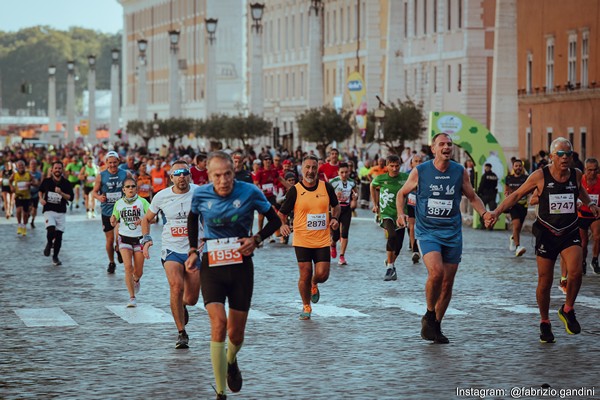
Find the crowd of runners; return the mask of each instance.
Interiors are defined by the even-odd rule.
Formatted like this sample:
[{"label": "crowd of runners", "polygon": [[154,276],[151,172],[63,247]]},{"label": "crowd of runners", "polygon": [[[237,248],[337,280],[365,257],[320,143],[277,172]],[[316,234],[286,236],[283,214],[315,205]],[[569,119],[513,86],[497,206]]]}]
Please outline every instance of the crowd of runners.
[{"label": "crowd of runners", "polygon": [[454,148],[451,137],[440,133],[433,138],[430,150],[405,152],[363,161],[353,152],[343,154],[331,147],[324,158],[299,150],[292,154],[267,148],[258,153],[249,150],[197,152],[190,148],[162,149],[155,155],[122,146],[110,151],[100,145],[88,148],[6,148],[0,155],[2,163],[2,208],[7,219],[16,218],[17,235],[24,237],[35,226],[38,209],[41,205],[47,240],[42,252],[56,267],[62,264],[59,258],[68,213],[85,208],[85,217],[97,220],[105,236],[106,272],[114,275],[119,262],[123,264],[128,300],[125,307],[136,307],[145,263],[150,262],[151,224],[159,224],[161,232],[160,260],[170,287],[170,307],[178,334],[175,348],[188,349],[188,306],[195,306],[201,295],[211,324],[210,354],[216,385],[217,399],[226,399],[226,386],[233,392],[240,392],[243,380],[236,356],[242,347],[254,283],[253,253],[260,250],[264,242],[288,244],[291,236],[299,271],[298,292],[303,304],[299,319],[311,319],[312,305],[321,299],[319,286],[328,280],[332,259],[342,267],[353,263],[348,241],[356,208],[371,209],[384,237],[386,255],[382,277],[385,282],[398,280],[396,265],[406,236],[412,264],[423,263],[428,273],[425,289],[426,312],[421,321],[421,338],[436,343],[450,343],[440,326],[452,296],[453,285],[463,251],[461,202],[468,201],[487,229],[506,213],[513,224],[507,247],[519,258],[527,251],[520,240],[529,205],[537,206],[533,231],[539,280],[536,295],[540,313],[540,342],[554,343],[549,310],[555,263],[558,259],[562,268],[559,286],[567,296],[557,315],[570,335],[582,331],[573,311],[583,275],[587,272],[588,238],[592,238],[591,269],[600,275],[599,162],[590,157],[580,165],[574,163],[571,143],[562,137],[552,141],[546,162],[528,174],[521,160],[513,159],[503,185],[506,196],[499,204],[488,194],[499,187],[490,164],[478,183],[472,174],[472,163],[459,164],[453,160]]}]

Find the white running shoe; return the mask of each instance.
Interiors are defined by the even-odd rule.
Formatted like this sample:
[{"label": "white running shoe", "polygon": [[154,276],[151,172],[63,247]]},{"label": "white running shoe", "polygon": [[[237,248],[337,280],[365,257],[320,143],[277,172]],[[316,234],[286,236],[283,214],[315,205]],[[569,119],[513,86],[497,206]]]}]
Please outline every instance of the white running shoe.
[{"label": "white running shoe", "polygon": [[137,294],[138,294],[138,293],[140,289],[140,282],[139,280],[137,281],[134,280],[134,293]]},{"label": "white running shoe", "polygon": [[526,248],[520,245],[516,247],[515,253],[516,257],[520,257],[521,256],[526,252]]},{"label": "white running shoe", "polygon": [[517,248],[514,241],[513,236],[510,236],[509,241],[509,250],[512,251],[516,251]]},{"label": "white running shoe", "polygon": [[128,303],[127,304],[127,308],[133,308],[137,306],[136,299],[137,298],[133,297],[131,298],[130,298]]}]

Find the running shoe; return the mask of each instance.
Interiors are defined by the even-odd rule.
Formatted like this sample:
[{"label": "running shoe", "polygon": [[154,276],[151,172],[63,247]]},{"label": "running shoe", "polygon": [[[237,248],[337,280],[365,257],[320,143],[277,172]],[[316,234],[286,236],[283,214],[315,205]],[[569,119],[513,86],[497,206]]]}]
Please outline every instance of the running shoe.
[{"label": "running shoe", "polygon": [[21,236],[22,232],[22,228],[19,226],[18,225],[17,232],[17,236]]},{"label": "running shoe", "polygon": [[413,252],[412,256],[412,260],[413,264],[417,264],[419,262],[420,258],[420,254],[417,252]]},{"label": "running shoe", "polygon": [[216,400],[225,400],[227,399],[227,395],[223,393],[217,393]]},{"label": "running shoe", "polygon": [[572,309],[568,313],[564,312],[564,303],[559,310],[558,315],[561,321],[565,324],[565,328],[568,334],[578,334],[582,331],[580,325],[576,319],[574,309]]},{"label": "running shoe", "polygon": [[582,263],[582,274],[585,275],[586,275],[587,269],[587,264],[585,260]]},{"label": "running shoe", "polygon": [[57,256],[53,256],[52,261],[54,266],[58,266],[62,265],[62,263],[58,258]]},{"label": "running shoe", "polygon": [[276,240],[274,236],[270,236],[269,241],[269,243],[276,243]]},{"label": "running shoe", "polygon": [[336,258],[337,256],[337,252],[336,245],[331,245],[330,248],[330,252],[331,258]]},{"label": "running shoe", "polygon": [[96,218],[96,215],[95,210],[92,210],[91,214],[92,218]]},{"label": "running shoe", "polygon": [[114,262],[109,262],[107,269],[107,271],[109,274],[113,274],[115,273],[116,265]]},{"label": "running shoe", "polygon": [[567,279],[561,279],[559,283],[558,287],[562,292],[562,293],[566,295],[567,293]]},{"label": "running shoe", "polygon": [[347,265],[346,259],[345,259],[344,255],[340,255],[338,262],[339,265]]},{"label": "running shoe", "polygon": [[526,252],[526,248],[522,246],[518,245],[516,248],[515,253],[516,257],[520,257],[521,256]]},{"label": "running shoe", "polygon": [[514,236],[510,236],[509,241],[509,250],[512,251],[516,251],[517,247],[515,244],[513,237]]},{"label": "running shoe", "polygon": [[27,230],[26,226],[24,226],[21,228],[21,232],[22,236],[26,236],[27,234]]},{"label": "running shoe", "polygon": [[598,260],[598,258],[592,258],[592,262],[591,263],[593,270],[595,274],[600,274],[600,268]]},{"label": "running shoe", "polygon": [[384,277],[384,281],[393,281],[397,280],[397,275],[395,267],[392,267],[388,268]]},{"label": "running shoe", "polygon": [[189,314],[186,306],[184,304],[184,324],[187,325],[189,321]]},{"label": "running shoe", "polygon": [[555,343],[555,338],[552,332],[551,325],[552,324],[548,323],[544,322],[540,323],[540,342],[543,343]]},{"label": "running shoe", "polygon": [[137,294],[138,294],[141,285],[139,280],[135,281],[134,279],[134,293]]},{"label": "running shoe", "polygon": [[179,332],[178,340],[177,340],[175,348],[178,349],[185,349],[189,348],[189,338],[186,332],[185,331],[180,333]]},{"label": "running shoe", "polygon": [[237,358],[235,361],[227,366],[227,384],[230,390],[234,393],[236,393],[240,391],[242,387],[243,381],[242,375],[237,363]]},{"label": "running shoe", "polygon": [[43,253],[46,257],[50,256],[51,250],[51,243],[47,243],[44,249]]},{"label": "running shoe", "polygon": [[303,308],[303,312],[300,314],[299,319],[302,320],[308,320],[312,317],[311,316],[312,309],[310,305],[304,305]]},{"label": "running shoe", "polygon": [[436,337],[436,331],[435,318],[433,313],[430,317],[426,314],[422,318],[421,323],[422,321],[421,337],[425,340],[433,341]]},{"label": "running shoe", "polygon": [[441,322],[436,320],[437,321],[434,321],[435,328],[435,332],[434,343],[443,344],[447,344],[449,343],[449,339],[445,336],[441,330]]},{"label": "running shoe", "polygon": [[320,293],[317,284],[312,284],[311,289],[311,302],[314,303],[318,303],[318,302],[320,298]]},{"label": "running shoe", "polygon": [[136,299],[135,297],[131,297],[128,302],[127,304],[127,308],[133,308],[137,306]]},{"label": "running shoe", "polygon": [[30,226],[31,224],[31,228],[34,229],[35,229],[35,224],[33,220],[32,219]]},{"label": "running shoe", "polygon": [[90,219],[92,218],[92,213],[91,211],[87,211],[87,218]]}]

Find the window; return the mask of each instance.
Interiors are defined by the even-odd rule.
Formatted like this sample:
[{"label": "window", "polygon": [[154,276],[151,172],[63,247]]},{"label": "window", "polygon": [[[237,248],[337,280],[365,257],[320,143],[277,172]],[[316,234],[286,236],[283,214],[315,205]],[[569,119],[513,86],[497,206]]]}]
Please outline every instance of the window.
[{"label": "window", "polygon": [[332,14],[332,19],[333,25],[332,23],[333,39],[333,44],[337,43],[337,14],[335,9]]},{"label": "window", "polygon": [[462,28],[462,1],[464,0],[458,0],[458,27],[459,29]]},{"label": "window", "polygon": [[339,26],[340,32],[339,36],[340,38],[340,42],[344,42],[345,41],[344,30],[345,29],[343,15],[344,11],[343,7],[342,7],[339,12]]},{"label": "window", "polygon": [[458,92],[461,92],[462,86],[462,64],[458,64],[458,77],[457,88]]},{"label": "window", "polygon": [[290,96],[290,88],[289,75],[287,72],[285,75],[285,98],[289,98]]},{"label": "window", "polygon": [[550,148],[552,141],[552,128],[547,128],[547,149],[551,149]]},{"label": "window", "polygon": [[304,95],[304,73],[302,70],[300,73],[300,95],[303,99]]},{"label": "window", "polygon": [[532,92],[532,63],[533,55],[529,52],[527,56],[527,61],[526,84],[526,88],[527,94],[531,94]]},{"label": "window", "polygon": [[[358,36],[359,28],[358,24],[359,22],[359,8],[356,4],[354,7],[354,11],[353,20],[354,21],[353,26],[354,27],[353,38],[355,40],[357,40]],[[406,30],[406,26],[405,24],[405,28]]]},{"label": "window", "polygon": [[413,13],[414,11],[413,20],[413,36],[417,36],[417,27],[418,9],[418,0],[414,0],[414,6]]},{"label": "window", "polygon": [[296,76],[295,72],[292,72],[291,83],[291,95],[294,99],[296,96]]},{"label": "window", "polygon": [[569,35],[568,44],[568,81],[569,85],[574,86],[577,80],[576,74],[577,60],[577,34],[575,33]]},{"label": "window", "polygon": [[424,0],[423,3],[423,34],[426,35],[427,33],[427,17],[428,19],[427,10],[427,4],[429,0]]},{"label": "window", "polygon": [[408,70],[405,70],[404,73],[404,88],[405,94],[408,94]]},{"label": "window", "polygon": [[304,46],[304,14],[302,13],[300,13],[299,21],[300,29],[300,34],[299,32],[300,40],[300,48],[303,48]]},{"label": "window", "polygon": [[290,37],[291,48],[294,49],[296,48],[295,33],[295,15],[292,15],[291,18]]},{"label": "window", "polygon": [[588,88],[588,72],[589,50],[589,31],[584,31],[582,34],[581,57],[581,87]]},{"label": "window", "polygon": [[417,75],[418,73],[416,67],[413,72],[413,94],[415,94],[416,96],[417,90]]},{"label": "window", "polygon": [[405,38],[408,37],[408,4],[406,1],[404,4],[404,36]]},{"label": "window", "polygon": [[451,18],[452,4],[452,0],[447,0],[447,30],[450,31],[451,29]]},{"label": "window", "polygon": [[554,38],[552,37],[547,39],[546,44],[546,92],[550,94],[553,90],[554,84]]},{"label": "window", "polygon": [[277,52],[280,52],[281,50],[281,21],[279,18],[277,21]]},{"label": "window", "polygon": [[433,3],[433,32],[436,33],[437,31],[437,22],[438,0],[434,0]]},{"label": "window", "polygon": [[580,159],[584,161],[587,157],[586,152],[587,143],[586,142],[586,128],[581,127],[583,128],[580,128]]},{"label": "window", "polygon": [[567,128],[568,134],[568,138],[571,144],[573,150],[575,148],[574,143],[574,130],[572,127],[568,127],[570,128]]},{"label": "window", "polygon": [[346,26],[346,41],[350,41],[351,39],[351,7],[349,6],[347,7],[346,18],[347,19]]},{"label": "window", "polygon": [[434,93],[437,93],[437,77],[438,73],[437,68],[438,67],[434,66],[433,77],[433,83]]},{"label": "window", "polygon": [[448,65],[447,68],[447,75],[446,79],[447,83],[447,92],[450,93],[451,91],[451,65]]},{"label": "window", "polygon": [[289,50],[289,28],[288,18],[286,15],[285,20],[285,24],[284,28],[285,32],[285,50]]}]

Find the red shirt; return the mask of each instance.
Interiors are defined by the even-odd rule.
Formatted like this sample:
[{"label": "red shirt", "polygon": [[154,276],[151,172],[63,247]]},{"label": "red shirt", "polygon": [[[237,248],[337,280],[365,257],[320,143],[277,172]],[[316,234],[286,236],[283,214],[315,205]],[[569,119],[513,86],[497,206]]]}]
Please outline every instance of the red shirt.
[{"label": "red shirt", "polygon": [[333,165],[328,162],[321,165],[318,170],[319,174],[321,174],[326,178],[326,182],[338,176],[339,164],[337,165]]},{"label": "red shirt", "polygon": [[[587,191],[591,200],[597,203],[599,199],[600,195],[600,175],[596,177],[596,181],[594,185],[588,185],[587,180],[585,174],[582,177],[581,184]],[[593,215],[588,207],[582,204],[578,213],[580,218],[593,218]]]},{"label": "red shirt", "polygon": [[275,197],[275,188],[278,182],[279,174],[277,170],[273,169],[268,170],[261,168],[256,174],[253,178],[254,179],[254,183],[258,185],[261,190],[262,190],[266,197]]},{"label": "red shirt", "polygon": [[201,185],[205,184],[209,182],[207,171],[206,169],[202,170],[198,169],[195,165],[190,170],[192,178],[193,183],[197,185]]}]

